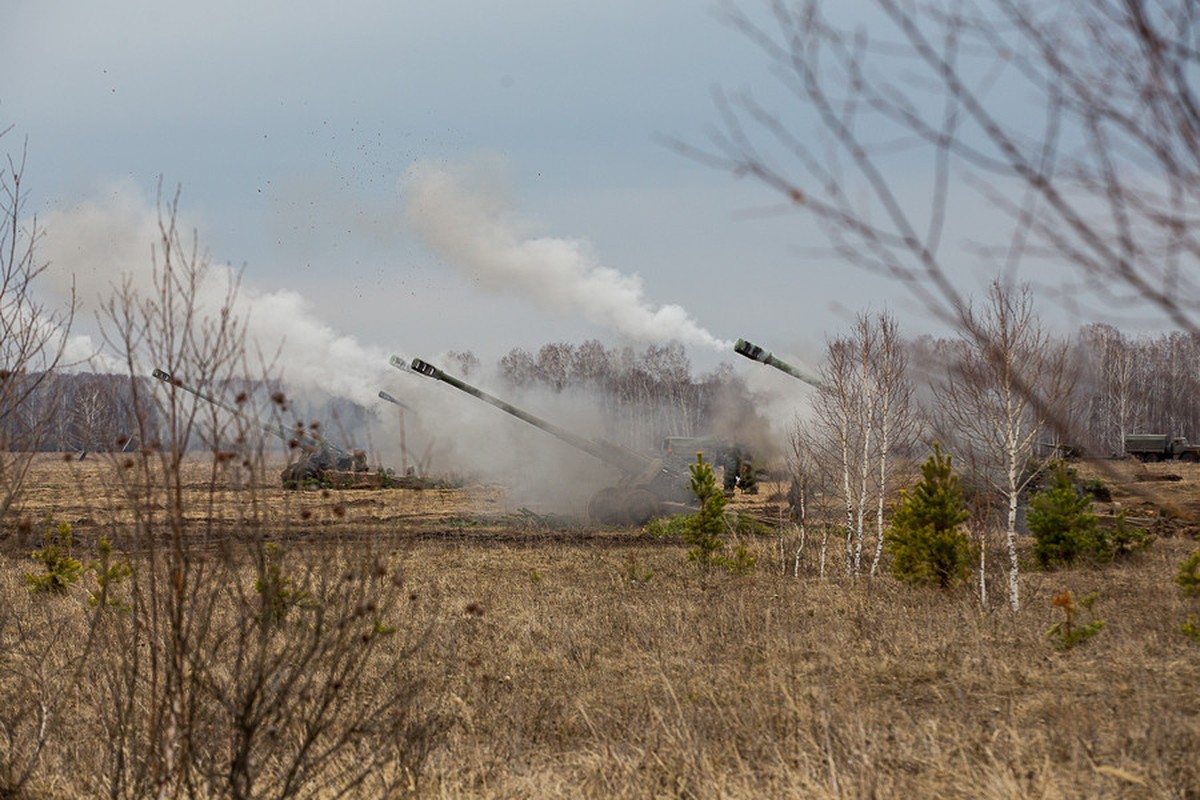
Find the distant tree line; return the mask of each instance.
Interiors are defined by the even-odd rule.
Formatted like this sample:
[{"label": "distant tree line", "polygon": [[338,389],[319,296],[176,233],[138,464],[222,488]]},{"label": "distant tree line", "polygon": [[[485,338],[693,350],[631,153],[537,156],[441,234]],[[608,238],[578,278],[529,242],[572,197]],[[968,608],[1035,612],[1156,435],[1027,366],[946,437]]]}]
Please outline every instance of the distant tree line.
[{"label": "distant tree line", "polygon": [[[697,376],[682,346],[607,347],[595,339],[578,344],[548,343],[534,352],[516,347],[497,361],[498,374],[515,398],[527,391],[586,392],[599,404],[607,424],[605,435],[630,447],[652,451],[668,436],[719,435],[733,437],[737,431],[763,425],[750,390],[728,363]],[[1074,443],[1101,457],[1122,453],[1124,436],[1131,433],[1167,433],[1200,442],[1200,336],[1176,332],[1130,335],[1104,323],[1081,328],[1064,357],[1063,370],[1072,377],[1071,391],[1058,410],[1074,435]],[[28,383],[28,398],[0,420],[0,433],[9,451],[107,451],[142,447],[133,420],[134,387],[127,376],[59,371],[11,376],[5,380]],[[924,337],[902,343],[906,361],[923,366],[961,357],[961,344],[952,339]],[[328,434],[349,440],[369,416],[369,410],[342,398],[311,412],[335,421]],[[854,354],[846,339],[836,337],[829,342],[830,376],[844,393],[833,405],[847,402],[847,376],[854,374]],[[449,353],[450,367],[469,380],[481,372],[482,361],[470,351]],[[913,388],[919,406],[929,408],[946,395],[936,390],[937,376],[926,375]],[[1062,439],[1061,435],[1048,430],[1038,439],[1041,446]],[[153,379],[137,378],[142,394],[156,390]],[[854,430],[869,430],[872,419],[856,419]],[[251,387],[255,394],[269,393],[270,387]],[[887,328],[890,348],[897,332]],[[825,395],[814,402],[829,404],[832,399]],[[906,409],[910,401],[906,394],[900,401]],[[152,405],[142,413],[156,414]],[[148,431],[158,426],[151,418]]]},{"label": "distant tree line", "polygon": [[[29,384],[22,402],[0,419],[0,434],[7,450],[14,452],[112,452],[154,447],[165,438],[165,424],[157,404],[150,399],[165,388],[158,380],[148,377],[130,378],[126,375],[58,371],[10,377],[10,381]],[[207,390],[224,403],[245,409],[248,424],[282,425],[285,434],[296,424],[312,427],[313,423],[296,421],[299,414],[306,420],[325,420],[323,434],[340,441],[351,443],[370,415],[367,408],[343,398],[333,398],[321,404],[293,403],[278,380],[269,381],[237,379]],[[231,441],[211,442],[209,427],[200,426],[189,438],[189,448],[207,449],[232,446]],[[239,427],[212,426],[222,439],[239,436]],[[196,399],[202,414],[228,415],[216,407]]]},{"label": "distant tree line", "polygon": [[[695,375],[681,345],[651,346],[638,353],[631,348],[609,349],[593,339],[579,346],[559,342],[542,346],[535,355],[513,348],[497,365],[503,389],[515,403],[531,392],[583,392],[599,403],[607,437],[643,451],[656,449],[665,437],[710,434],[716,426],[730,435],[740,421],[756,419],[749,391],[727,363],[699,377]],[[0,431],[9,450],[31,452],[97,452],[142,448],[136,423],[135,394],[146,398],[162,388],[156,380],[118,375],[59,371],[8,379],[29,382],[26,400],[0,421]],[[316,406],[298,397],[290,400],[285,418],[303,412],[307,418],[325,420],[324,433],[340,441],[353,442],[371,414],[369,409],[341,397]],[[254,396],[256,406],[281,410],[262,400],[285,390],[277,384],[227,385],[208,391],[230,404],[239,396]],[[450,367],[467,380],[475,377],[482,363],[470,352],[449,353]],[[153,403],[143,403],[141,429],[154,432],[161,428]],[[210,443],[196,441],[190,446],[208,448]],[[755,420],[765,430],[762,419]]]},{"label": "distant tree line", "polygon": [[[651,345],[639,351],[631,347],[610,348],[593,339],[577,345],[562,342],[543,345],[535,354],[518,347],[511,350],[498,361],[499,376],[514,393],[537,390],[560,394],[567,391],[586,393],[599,403],[607,428],[604,435],[634,449],[653,450],[668,436],[714,435],[729,439],[756,427],[767,430],[763,420],[758,418],[750,391],[728,363],[696,376],[681,344]],[[480,368],[479,359],[470,353],[450,353],[451,360],[464,376]]]},{"label": "distant tree line", "polygon": [[[10,380],[29,384],[26,400],[14,408],[14,412],[3,417],[1,434],[8,450],[30,452],[55,451],[69,452],[106,451],[140,448],[144,443],[139,441],[138,426],[130,423],[136,418],[134,411],[134,385],[126,375],[60,372],[15,375]],[[146,429],[157,429],[156,410],[151,403],[141,411],[149,423]],[[151,390],[150,379],[137,379],[143,391]]]},{"label": "distant tree line", "polygon": [[1124,436],[1131,433],[1163,433],[1186,437],[1192,442],[1200,440],[1200,334],[1175,332],[1155,334],[1128,335],[1108,324],[1093,324],[1082,329],[1076,343],[1080,376],[1077,387],[1076,404],[1079,426],[1088,436],[1083,444],[1095,450],[1098,456],[1122,452]]}]

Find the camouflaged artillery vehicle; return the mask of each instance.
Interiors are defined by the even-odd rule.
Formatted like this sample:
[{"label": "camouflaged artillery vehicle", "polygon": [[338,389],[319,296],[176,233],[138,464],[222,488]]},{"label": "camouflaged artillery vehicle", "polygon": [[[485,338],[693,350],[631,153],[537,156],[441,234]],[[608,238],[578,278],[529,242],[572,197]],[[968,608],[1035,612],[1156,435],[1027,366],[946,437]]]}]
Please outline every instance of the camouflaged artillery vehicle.
[{"label": "camouflaged artillery vehicle", "polygon": [[582,437],[527,412],[476,388],[420,359],[414,359],[408,365],[396,356],[390,361],[395,366],[442,382],[494,406],[615,468],[622,474],[616,484],[599,490],[588,502],[588,515],[594,521],[605,524],[624,524],[641,525],[655,517],[695,510],[695,500],[690,488],[690,474],[685,463],[679,460],[645,455],[608,441]]},{"label": "camouflaged artillery vehicle", "polygon": [[[290,450],[299,451],[300,457],[285,467],[280,476],[283,487],[291,489],[317,485],[344,488],[367,488],[390,484],[389,475],[384,469],[373,473],[367,465],[365,454],[358,450],[351,451],[338,446],[312,431],[303,430],[299,425],[291,430],[279,424],[251,420],[264,432],[285,441]],[[182,381],[164,370],[155,368],[152,373],[153,377],[167,384],[192,394],[241,419],[246,418],[242,410]]]}]

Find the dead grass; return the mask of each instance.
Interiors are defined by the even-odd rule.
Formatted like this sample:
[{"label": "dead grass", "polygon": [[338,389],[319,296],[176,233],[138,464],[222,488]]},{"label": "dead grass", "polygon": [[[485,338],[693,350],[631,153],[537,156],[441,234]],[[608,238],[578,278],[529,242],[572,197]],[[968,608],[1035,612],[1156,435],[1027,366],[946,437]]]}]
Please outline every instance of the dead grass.
[{"label": "dead grass", "polygon": [[[761,569],[746,577],[699,573],[684,557],[682,546],[626,531],[550,530],[495,521],[505,502],[496,491],[285,493],[265,487],[256,497],[297,575],[371,554],[404,579],[392,589],[390,623],[403,633],[385,661],[420,689],[416,715],[392,747],[424,747],[415,794],[433,797],[1155,797],[1200,798],[1200,651],[1177,631],[1188,614],[1200,611],[1172,582],[1179,563],[1197,543],[1186,537],[1167,538],[1122,564],[1023,576],[1024,611],[982,610],[967,589],[951,594],[905,587],[887,579],[818,579],[807,551],[800,580],[780,574],[772,539],[749,542]],[[0,707],[53,697],[88,631],[84,586],[65,599],[32,596],[21,575],[34,567],[13,529],[0,558],[0,660]],[[60,724],[52,728],[28,791],[33,795],[84,796],[102,793],[108,710],[102,695],[86,682],[70,690]],[[22,513],[37,520],[46,512],[98,534],[121,526],[95,503],[105,470],[83,477],[78,464],[52,463]],[[1044,635],[1060,614],[1049,599],[1062,590],[1101,593],[1095,609],[1107,625],[1096,639],[1061,652]],[[236,523],[245,493],[223,488],[213,500],[202,472],[193,491],[227,525]],[[119,640],[103,641],[92,656],[98,665],[115,661]],[[243,563],[234,579],[249,587],[254,573]]]},{"label": "dead grass", "polygon": [[[1177,629],[1185,608],[1167,578],[1185,549],[1175,541],[1124,569],[1056,575],[1028,593],[1029,610],[1014,618],[1006,612],[979,613],[970,598],[908,589],[886,580],[859,582],[791,580],[761,573],[750,578],[698,577],[676,551],[634,549],[597,558],[585,550],[562,548],[545,555],[523,551],[419,554],[442,578],[442,591],[458,604],[483,607],[464,667],[462,697],[471,716],[457,743],[435,762],[441,785],[496,795],[557,794],[552,787],[583,787],[604,796],[945,796],[978,797],[1075,796],[1186,796],[1185,787],[1200,785],[1200,772],[1191,754],[1200,743],[1195,692],[1200,663]],[[1097,610],[1110,626],[1094,642],[1065,654],[1053,649],[1043,634],[1056,621],[1049,597],[1061,588],[1102,590]],[[656,571],[649,584],[633,585],[622,581],[623,556],[631,554]],[[481,576],[465,584],[453,578],[463,573]]]}]

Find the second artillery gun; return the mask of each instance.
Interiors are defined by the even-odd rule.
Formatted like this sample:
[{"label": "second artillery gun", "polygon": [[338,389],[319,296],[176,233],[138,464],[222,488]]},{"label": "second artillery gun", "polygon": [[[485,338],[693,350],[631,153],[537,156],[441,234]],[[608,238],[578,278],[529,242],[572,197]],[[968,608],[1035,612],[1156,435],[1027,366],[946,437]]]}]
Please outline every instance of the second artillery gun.
[{"label": "second artillery gun", "polygon": [[588,505],[589,517],[598,522],[608,524],[642,524],[657,516],[687,509],[694,503],[687,470],[661,459],[644,455],[604,440],[584,438],[533,415],[460,380],[420,359],[413,359],[409,365],[395,356],[390,360],[393,365],[440,381],[490,404],[619,470],[622,476],[616,485],[602,489],[591,498]]},{"label": "second artillery gun", "polygon": [[[252,420],[263,431],[284,441],[290,449],[297,449],[302,453],[301,457],[287,466],[281,473],[281,480],[284,488],[298,488],[315,483],[346,483],[345,479],[339,480],[340,475],[356,476],[352,482],[357,482],[369,470],[364,453],[360,451],[350,451],[335,445],[316,433],[304,430],[298,425],[293,429],[287,429],[283,425]],[[192,394],[220,408],[241,419],[246,418],[242,410],[176,378],[164,370],[155,368],[152,373],[153,377]]]}]

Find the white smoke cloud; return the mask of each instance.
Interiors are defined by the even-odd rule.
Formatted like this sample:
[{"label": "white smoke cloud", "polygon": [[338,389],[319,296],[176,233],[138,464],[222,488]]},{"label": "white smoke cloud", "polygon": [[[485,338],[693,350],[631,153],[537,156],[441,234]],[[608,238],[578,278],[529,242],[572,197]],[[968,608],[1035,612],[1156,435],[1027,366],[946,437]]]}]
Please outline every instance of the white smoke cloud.
[{"label": "white smoke cloud", "polygon": [[452,168],[423,164],[412,167],[406,177],[408,221],[421,236],[450,262],[467,271],[490,291],[519,291],[547,309],[560,314],[579,314],[589,321],[635,341],[657,343],[672,341],[724,351],[732,347],[700,326],[678,305],[653,306],[644,296],[641,278],[600,264],[585,241],[526,235],[527,225],[512,214],[504,188],[503,171],[498,164],[478,160],[469,165]]},{"label": "white smoke cloud", "polygon": [[[364,447],[375,461],[398,470],[413,466],[422,471],[500,482],[510,491],[510,503],[582,514],[594,489],[618,478],[613,469],[517,419],[435,381],[390,367],[387,351],[363,344],[321,319],[314,304],[292,289],[263,289],[243,274],[230,313],[246,321],[251,358],[256,350],[275,365],[294,402],[290,409],[310,422],[303,406],[319,407],[328,396],[347,399],[375,412],[370,420],[321,420],[326,435],[343,446]],[[156,204],[133,184],[117,184],[75,208],[43,214],[39,257],[50,262],[44,283],[64,300],[74,289],[82,306],[70,342],[69,358],[90,358],[90,370],[118,372],[125,370],[125,354],[102,350],[100,337],[81,330],[125,282],[144,297],[154,293],[154,253],[161,239]],[[595,405],[563,396],[526,392],[506,398],[558,423],[589,434],[598,416]],[[227,265],[209,264],[207,279],[197,292],[197,313],[216,317],[227,304],[230,284],[239,280],[238,271]],[[408,408],[403,412],[378,398],[380,388],[398,397]],[[490,389],[498,382],[494,375],[472,374],[471,379]],[[182,232],[199,226],[181,210],[177,225]],[[147,375],[154,366],[135,354],[135,370]],[[641,297],[635,281],[627,286],[627,297]]]},{"label": "white smoke cloud", "polygon": [[[109,185],[100,199],[92,199],[68,210],[50,212],[39,220],[46,236],[39,244],[39,255],[51,264],[45,275],[47,285],[63,298],[74,288],[80,307],[77,320],[84,324],[101,310],[104,302],[126,281],[144,297],[154,291],[154,250],[161,240],[157,207],[132,182]],[[316,314],[312,303],[290,289],[265,290],[242,280],[230,313],[246,322],[249,352],[261,352],[268,361],[278,356],[279,375],[295,390],[342,397],[366,406],[374,405],[382,378],[388,377],[387,354],[335,331]],[[215,317],[227,303],[229,287],[239,276],[229,265],[211,264],[197,295],[198,313]],[[90,359],[91,368],[118,370],[126,354],[107,352],[97,336],[76,332],[71,339],[70,356]],[[192,231],[193,225],[180,214],[177,224],[180,231]],[[190,246],[190,234],[184,234],[185,244]]]}]

